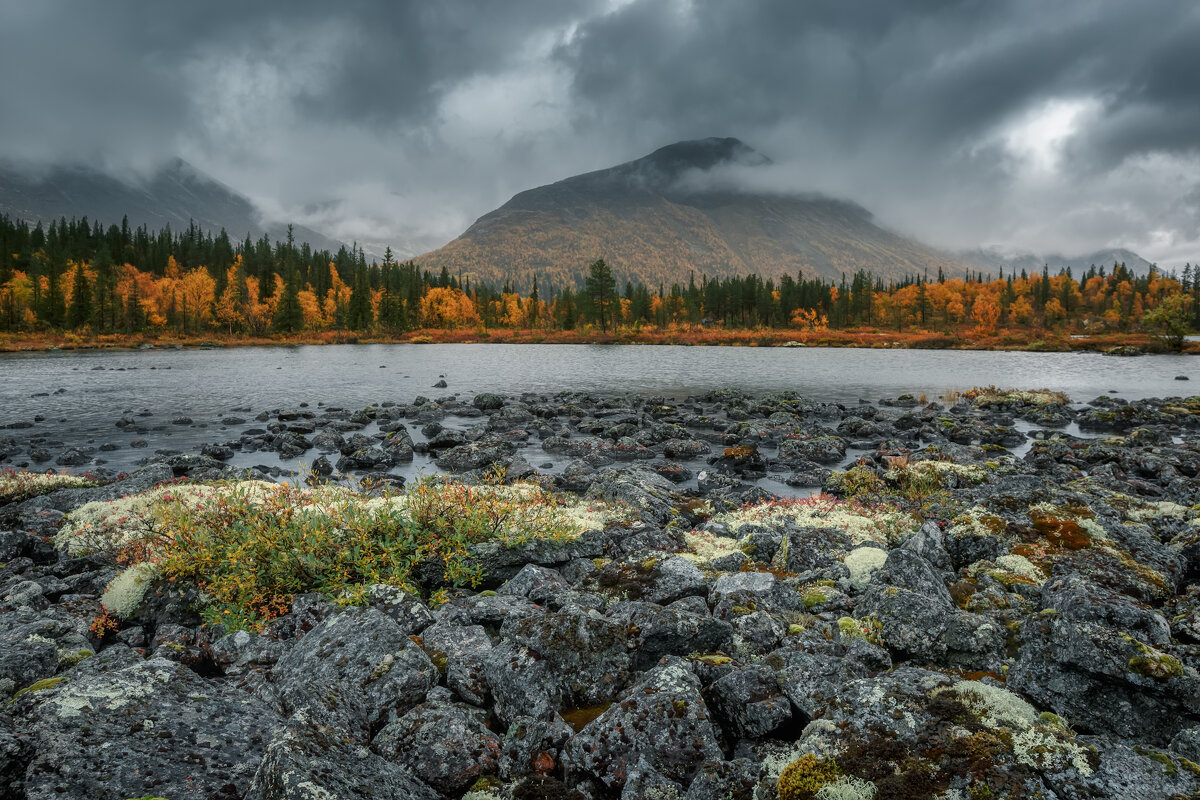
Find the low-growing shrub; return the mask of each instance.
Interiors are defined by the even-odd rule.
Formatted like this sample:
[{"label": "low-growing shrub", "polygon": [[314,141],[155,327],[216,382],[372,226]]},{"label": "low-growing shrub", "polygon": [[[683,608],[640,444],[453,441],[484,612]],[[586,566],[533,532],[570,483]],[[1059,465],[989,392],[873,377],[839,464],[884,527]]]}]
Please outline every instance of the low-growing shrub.
[{"label": "low-growing shrub", "polygon": [[[223,623],[231,628],[256,628],[288,610],[295,595],[315,590],[344,603],[361,602],[371,584],[387,584],[417,592],[416,570],[436,583],[454,586],[476,586],[482,577],[481,567],[469,558],[469,546],[490,541],[513,547],[537,539],[569,540],[586,528],[604,525],[605,509],[577,508],[532,486],[502,487],[440,482],[427,477],[403,492],[370,497],[339,487],[306,488],[249,482],[209,486],[203,490],[159,492],[149,504],[138,503],[136,525],[124,527],[97,508],[84,515],[105,530],[101,541],[113,542],[116,559],[145,576],[150,568],[165,580],[190,583],[200,588],[206,621]],[[97,541],[94,528],[83,527],[61,545],[69,547],[80,540]],[[125,587],[121,588],[114,613],[128,612]]]},{"label": "low-growing shrub", "polygon": [[22,501],[54,491],[61,488],[81,488],[99,486],[101,481],[89,477],[54,473],[39,473],[7,469],[0,469],[0,505]]}]

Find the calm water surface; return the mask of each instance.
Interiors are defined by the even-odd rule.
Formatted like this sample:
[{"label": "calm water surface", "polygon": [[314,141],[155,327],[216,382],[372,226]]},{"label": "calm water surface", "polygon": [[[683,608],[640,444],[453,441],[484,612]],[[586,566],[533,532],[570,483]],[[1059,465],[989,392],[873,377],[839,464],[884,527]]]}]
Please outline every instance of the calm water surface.
[{"label": "calm water surface", "polygon": [[[239,416],[306,403],[352,409],[386,402],[407,403],[419,394],[434,398],[457,393],[466,399],[483,390],[503,393],[576,391],[662,395],[674,398],[732,386],[756,393],[789,389],[816,399],[854,403],[911,393],[935,399],[945,392],[985,384],[1062,390],[1079,402],[1112,391],[1127,399],[1200,393],[1200,360],[1183,356],[1108,357],[1096,354],[860,349],[554,345],[406,345],[400,344],[100,352],[62,352],[0,355],[0,427],[32,421],[33,427],[4,432],[18,437],[45,436],[72,444],[111,442],[125,447],[132,438],[112,425],[122,413],[150,410],[147,423],[158,431],[150,446],[188,450],[200,443],[229,439],[236,431],[223,432],[217,420],[240,408]],[[171,426],[169,420],[180,415],[195,418],[195,426]],[[431,388],[444,374],[448,389]],[[1177,375],[1188,375],[1193,382],[1175,381]]]}]

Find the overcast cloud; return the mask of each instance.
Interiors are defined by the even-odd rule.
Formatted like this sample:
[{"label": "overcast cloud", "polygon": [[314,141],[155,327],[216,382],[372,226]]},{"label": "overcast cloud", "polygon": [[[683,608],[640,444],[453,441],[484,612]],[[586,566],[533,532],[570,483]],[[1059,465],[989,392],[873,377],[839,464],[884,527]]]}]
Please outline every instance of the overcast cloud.
[{"label": "overcast cloud", "polygon": [[418,252],[443,243],[519,190],[634,158],[675,140],[734,135],[773,158],[776,167],[722,176],[777,191],[820,191],[855,200],[888,225],[943,247],[999,246],[1070,254],[1123,245],[1167,266],[1200,259],[1200,4],[1187,0],[1153,2],[932,0],[926,2],[751,0],[566,0],[395,2],[384,0],[170,3],[0,0],[0,158],[38,164],[73,162],[141,172],[177,155],[249,196],[273,217],[300,222],[338,237]]}]

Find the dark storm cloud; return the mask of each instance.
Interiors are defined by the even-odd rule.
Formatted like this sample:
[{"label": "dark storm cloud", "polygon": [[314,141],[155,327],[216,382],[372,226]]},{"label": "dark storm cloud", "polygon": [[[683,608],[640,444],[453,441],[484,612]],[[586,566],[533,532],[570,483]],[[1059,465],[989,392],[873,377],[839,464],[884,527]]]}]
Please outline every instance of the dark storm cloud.
[{"label": "dark storm cloud", "polygon": [[[793,168],[779,184],[814,179],[820,189],[846,192],[881,214],[943,244],[962,245],[991,239],[1031,247],[1093,247],[1115,235],[1146,244],[1152,228],[1164,257],[1195,256],[1196,242],[1174,188],[1163,184],[1159,195],[1146,191],[1158,170],[1199,180],[1200,108],[1200,7],[1193,3],[893,2],[697,2],[637,2],[587,24],[557,55],[574,74],[576,125],[600,125],[618,108],[667,140],[702,132],[735,132]],[[1071,205],[1072,230],[1054,229],[1046,215],[1062,205]],[[1088,217],[1089,194],[1103,190],[1111,207]],[[1133,200],[1114,216],[1111,206],[1113,192]]]},{"label": "dark storm cloud", "polygon": [[269,211],[355,239],[421,247],[438,244],[520,189],[635,157],[676,139],[734,135],[759,148],[779,163],[771,175],[728,175],[777,189],[819,190],[851,197],[874,211],[881,220],[949,247],[991,242],[1037,249],[1078,250],[1125,244],[1167,262],[1200,256],[1194,215],[1200,183],[1200,5],[1179,0],[1140,4],[1102,0],[1063,2],[771,0],[566,0],[413,2],[327,1],[90,4],[1,0],[0,156],[36,162],[71,160],[140,169],[179,154],[258,200]]}]

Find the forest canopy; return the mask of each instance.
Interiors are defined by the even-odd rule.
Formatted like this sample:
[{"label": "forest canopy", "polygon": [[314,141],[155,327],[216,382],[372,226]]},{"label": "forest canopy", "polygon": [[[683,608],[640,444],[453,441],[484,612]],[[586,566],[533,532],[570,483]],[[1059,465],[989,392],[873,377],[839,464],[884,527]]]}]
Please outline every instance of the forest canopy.
[{"label": "forest canopy", "polygon": [[824,330],[862,328],[987,336],[1001,329],[1046,329],[1087,333],[1149,330],[1178,348],[1185,333],[1200,326],[1200,269],[1187,264],[1179,276],[1152,270],[1139,277],[1120,264],[1094,266],[1076,277],[1070,271],[989,275],[969,272],[960,277],[916,275],[887,283],[862,270],[833,283],[798,272],[766,280],[754,275],[716,279],[692,273],[686,282],[652,287],[622,279],[600,257],[581,267],[582,285],[533,285],[529,293],[473,282],[469,273],[430,272],[386,254],[380,263],[355,246],[331,252],[293,241],[233,240],[223,230],[214,235],[193,225],[181,232],[92,223],[85,218],[35,226],[0,215],[0,332],[154,333],[267,336],[326,331],[395,335],[421,329],[634,329],[688,325],[735,329]]}]

